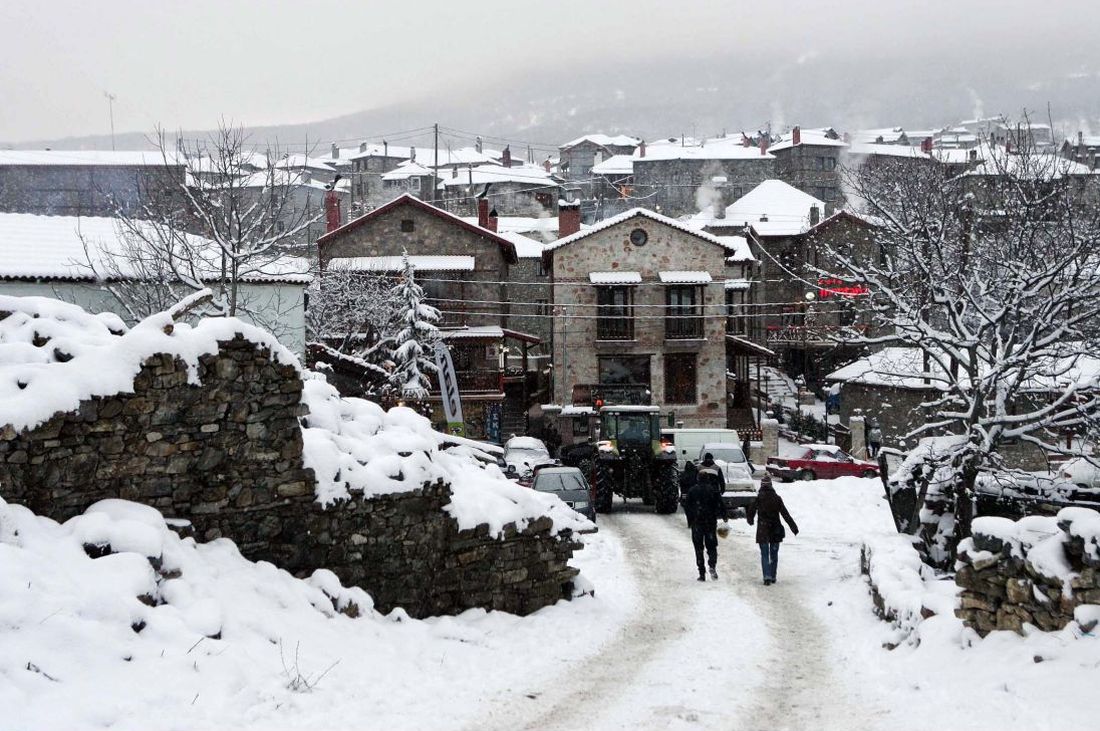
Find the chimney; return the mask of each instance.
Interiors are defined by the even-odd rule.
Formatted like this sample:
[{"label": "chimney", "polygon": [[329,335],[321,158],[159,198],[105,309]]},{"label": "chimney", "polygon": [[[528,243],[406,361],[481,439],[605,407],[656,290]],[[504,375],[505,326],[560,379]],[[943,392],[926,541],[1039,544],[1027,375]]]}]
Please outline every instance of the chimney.
[{"label": "chimney", "polygon": [[502,153],[501,164],[505,167],[511,167],[511,156],[510,147],[506,146]]},{"label": "chimney", "polygon": [[750,146],[752,142],[750,138],[742,132],[742,136],[741,141],[742,146],[746,148]]},{"label": "chimney", "polygon": [[795,126],[792,131],[792,146],[796,146],[801,144],[800,126]]},{"label": "chimney", "polygon": [[579,202],[575,201],[569,201],[559,200],[559,218],[558,235],[560,239],[573,234],[579,232],[581,219],[580,206]]},{"label": "chimney", "polygon": [[489,226],[489,207],[487,198],[483,196],[479,196],[477,201],[478,221],[478,226],[487,229]]},{"label": "chimney", "polygon": [[638,146],[639,156],[640,158],[644,158],[646,155],[646,144],[643,139]]},{"label": "chimney", "polygon": [[409,156],[410,161],[415,162],[416,160],[416,150],[415,146],[410,146],[410,158]]},{"label": "chimney", "polygon": [[812,205],[810,209],[809,222],[811,227],[816,226],[820,221],[820,210],[818,206]]},{"label": "chimney", "polygon": [[970,149],[968,155],[970,162],[977,162],[977,149]]},{"label": "chimney", "polygon": [[769,140],[767,134],[762,134],[759,138],[759,149],[761,155],[766,155],[769,145]]},{"label": "chimney", "polygon": [[846,131],[843,135],[842,139],[844,143],[849,144],[851,143],[851,135],[847,132]]},{"label": "chimney", "polygon": [[495,207],[488,213],[487,222],[487,229],[495,233],[498,229],[498,215]]},{"label": "chimney", "polygon": [[359,148],[359,152],[362,153],[366,152],[368,144],[368,143],[364,141],[360,143]]},{"label": "chimney", "polygon": [[921,146],[920,148],[922,153],[931,155],[933,146],[933,141],[931,137],[925,137],[921,142]]},{"label": "chimney", "polygon": [[1079,130],[1077,134],[1078,144],[1078,146],[1083,146],[1083,132]]},{"label": "chimney", "polygon": [[333,186],[325,193],[324,200],[324,204],[326,224],[326,233],[330,233],[340,227],[341,223],[341,213],[340,208],[341,202],[335,188],[335,184],[340,179],[338,175],[333,183]]},{"label": "chimney", "polygon": [[475,149],[478,154],[482,153],[483,147],[482,138],[478,135],[475,140]]},{"label": "chimney", "polygon": [[340,149],[336,143],[331,143],[331,159],[339,159],[340,153]]},{"label": "chimney", "polygon": [[544,169],[547,174],[551,173],[552,167],[551,161],[548,156],[544,161],[543,165]]}]

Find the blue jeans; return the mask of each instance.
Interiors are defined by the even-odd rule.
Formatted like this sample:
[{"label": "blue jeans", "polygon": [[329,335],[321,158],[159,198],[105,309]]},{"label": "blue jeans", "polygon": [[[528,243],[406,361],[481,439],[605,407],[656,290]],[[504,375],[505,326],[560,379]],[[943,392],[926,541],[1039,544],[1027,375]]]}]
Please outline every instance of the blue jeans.
[{"label": "blue jeans", "polygon": [[776,575],[778,564],[778,556],[780,543],[760,543],[759,545],[763,575],[764,580],[776,580]]}]

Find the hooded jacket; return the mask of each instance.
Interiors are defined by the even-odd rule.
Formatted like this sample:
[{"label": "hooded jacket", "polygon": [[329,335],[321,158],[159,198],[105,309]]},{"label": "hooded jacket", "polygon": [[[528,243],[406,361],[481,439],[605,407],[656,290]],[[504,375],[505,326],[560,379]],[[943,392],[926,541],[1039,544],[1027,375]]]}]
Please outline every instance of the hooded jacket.
[{"label": "hooded jacket", "polygon": [[756,500],[746,508],[747,521],[750,526],[756,523],[756,543],[780,543],[783,539],[783,532],[780,518],[782,517],[795,535],[800,531],[787,510],[782,499],[775,491],[770,480],[766,479],[761,482]]}]

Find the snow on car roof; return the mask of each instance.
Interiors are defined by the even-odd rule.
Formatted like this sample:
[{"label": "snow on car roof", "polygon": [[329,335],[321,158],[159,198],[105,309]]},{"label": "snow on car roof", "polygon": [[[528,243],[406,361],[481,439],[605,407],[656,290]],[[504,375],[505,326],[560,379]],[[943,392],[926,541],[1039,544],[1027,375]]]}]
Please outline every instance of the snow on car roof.
[{"label": "snow on car roof", "polygon": [[513,449],[546,451],[546,445],[539,439],[531,437],[518,436],[510,438],[505,444],[505,450]]},{"label": "snow on car roof", "polygon": [[632,412],[655,413],[660,411],[659,407],[650,405],[615,405],[601,407],[600,413],[611,412]]},{"label": "snow on car roof", "polygon": [[843,451],[840,446],[829,444],[805,444],[804,447],[808,449],[812,449],[822,451],[835,452],[839,452]]}]

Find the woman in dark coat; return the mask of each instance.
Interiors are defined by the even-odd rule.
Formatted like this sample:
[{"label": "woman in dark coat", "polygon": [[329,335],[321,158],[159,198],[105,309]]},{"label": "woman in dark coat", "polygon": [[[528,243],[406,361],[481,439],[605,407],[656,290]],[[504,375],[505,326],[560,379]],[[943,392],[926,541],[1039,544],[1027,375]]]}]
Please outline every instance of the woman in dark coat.
[{"label": "woman in dark coat", "polygon": [[685,464],[684,468],[679,477],[679,484],[682,503],[690,489],[695,485],[698,479],[698,472],[697,468],[693,462],[689,460]]},{"label": "woman in dark coat", "polygon": [[764,585],[775,584],[777,571],[779,546],[784,537],[784,529],[780,518],[782,517],[795,535],[800,531],[788,512],[781,497],[774,490],[770,476],[766,475],[762,478],[757,499],[747,507],[747,521],[750,526],[756,521],[756,540],[760,549]]}]

